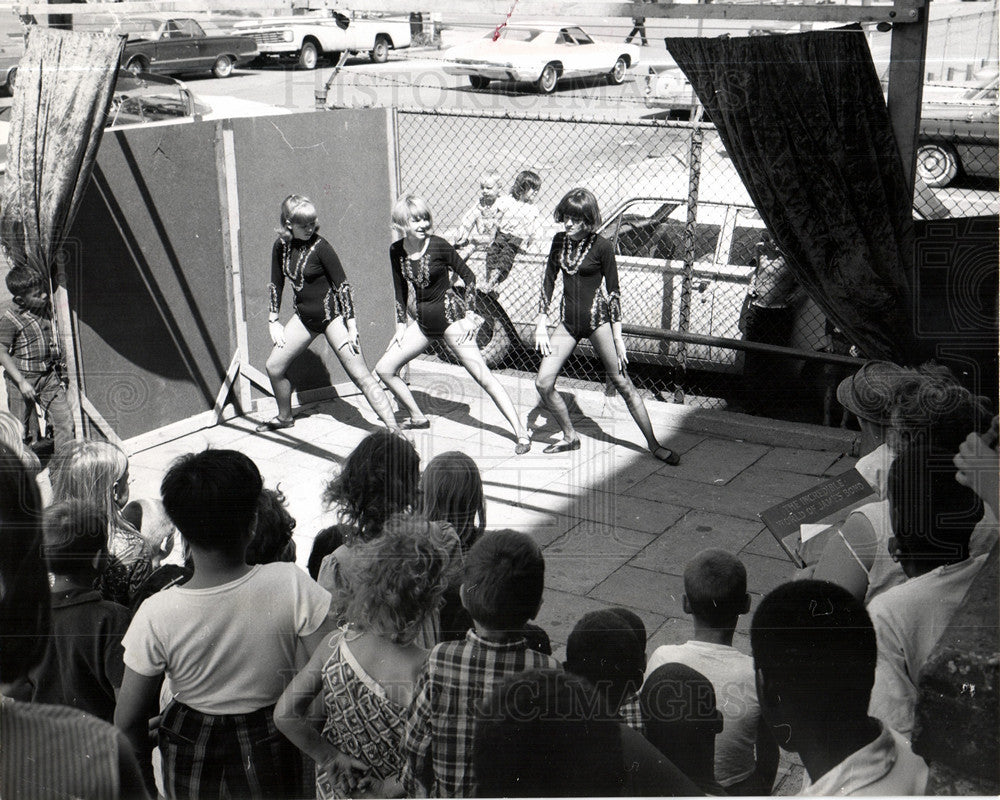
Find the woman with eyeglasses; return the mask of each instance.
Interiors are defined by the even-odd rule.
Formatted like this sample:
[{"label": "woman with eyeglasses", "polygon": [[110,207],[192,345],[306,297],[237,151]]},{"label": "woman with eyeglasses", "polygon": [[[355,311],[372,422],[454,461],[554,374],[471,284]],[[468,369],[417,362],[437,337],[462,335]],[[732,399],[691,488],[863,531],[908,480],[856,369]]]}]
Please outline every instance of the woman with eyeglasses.
[{"label": "woman with eyeglasses", "polygon": [[[352,292],[337,254],[327,240],[318,235],[317,209],[307,197],[292,194],[285,198],[280,210],[278,236],[272,248],[269,290],[269,331],[274,347],[265,365],[277,404],[277,416],[256,426],[258,432],[271,431],[293,427],[294,423],[291,406],[292,386],[286,372],[294,360],[305,351],[318,335],[324,336],[352,380],[362,392],[383,423],[392,430],[397,427],[392,409],[387,397],[366,365],[360,348]],[[292,284],[295,313],[284,327],[279,320],[281,297],[286,280]]]},{"label": "woman with eyeglasses", "polygon": [[[557,453],[581,449],[580,438],[572,423],[566,404],[555,387],[557,377],[579,341],[587,337],[604,364],[609,378],[623,398],[632,416],[642,433],[653,456],[671,466],[679,463],[679,455],[660,444],[655,435],[643,400],[626,372],[628,357],[622,334],[621,300],[614,249],[610,242],[594,231],[602,223],[598,203],[593,193],[585,188],[574,188],[561,199],[555,210],[554,219],[565,227],[553,239],[544,276],[535,333],[536,348],[543,357],[536,380],[536,387],[545,404],[555,417],[563,433],[563,439],[544,448],[544,453]],[[563,291],[559,319],[550,337],[548,315],[557,276],[562,273]]]}]

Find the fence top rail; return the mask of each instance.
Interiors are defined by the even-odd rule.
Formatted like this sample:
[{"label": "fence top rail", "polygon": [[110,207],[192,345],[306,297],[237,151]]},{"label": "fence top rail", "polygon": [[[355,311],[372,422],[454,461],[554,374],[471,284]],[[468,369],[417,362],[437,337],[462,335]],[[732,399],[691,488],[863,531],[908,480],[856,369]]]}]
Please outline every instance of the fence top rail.
[{"label": "fence top rail", "polygon": [[[394,113],[427,116],[481,118],[494,119],[595,124],[600,125],[675,129],[688,130],[716,130],[712,122],[657,119],[618,119],[595,114],[590,116],[585,113],[531,112],[503,110],[447,108],[430,108],[418,106],[393,106]],[[329,110],[339,110],[337,106],[330,106]]]}]

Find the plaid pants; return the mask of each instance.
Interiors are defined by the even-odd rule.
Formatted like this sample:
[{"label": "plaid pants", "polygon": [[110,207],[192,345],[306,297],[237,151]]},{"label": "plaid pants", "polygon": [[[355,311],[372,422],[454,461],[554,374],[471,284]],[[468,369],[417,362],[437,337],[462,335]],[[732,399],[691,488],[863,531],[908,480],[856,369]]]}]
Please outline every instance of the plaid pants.
[{"label": "plaid pants", "polygon": [[159,730],[159,747],[162,755],[164,790],[170,800],[249,798],[265,800],[304,797],[303,759],[300,752],[277,729],[273,721],[273,705],[247,714],[209,716],[174,700],[165,710]]}]

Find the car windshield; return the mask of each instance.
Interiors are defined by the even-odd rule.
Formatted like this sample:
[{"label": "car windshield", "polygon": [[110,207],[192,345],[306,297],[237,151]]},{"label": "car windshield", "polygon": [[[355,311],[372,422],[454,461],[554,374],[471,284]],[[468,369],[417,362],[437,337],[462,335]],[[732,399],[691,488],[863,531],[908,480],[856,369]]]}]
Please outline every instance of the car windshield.
[{"label": "car windshield", "polygon": [[118,33],[124,35],[131,39],[146,38],[155,33],[159,26],[156,21],[148,19],[134,19],[122,21],[115,31]]},{"label": "car windshield", "polygon": [[169,79],[156,76],[136,77],[120,72],[108,114],[106,126],[137,124],[182,119],[190,116],[194,113],[206,113],[207,107],[199,108],[187,90],[180,84]]},{"label": "car windshield", "polygon": [[[528,42],[534,40],[542,31],[535,29],[518,28],[509,26],[501,29],[499,38],[504,40],[511,41]],[[494,32],[490,32],[484,38],[494,39]]]}]

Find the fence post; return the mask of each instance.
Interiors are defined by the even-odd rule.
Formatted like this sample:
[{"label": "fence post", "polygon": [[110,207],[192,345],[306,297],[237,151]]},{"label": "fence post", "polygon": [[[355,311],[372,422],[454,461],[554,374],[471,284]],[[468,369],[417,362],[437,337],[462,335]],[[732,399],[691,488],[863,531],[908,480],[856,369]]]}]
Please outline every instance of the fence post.
[{"label": "fence post", "polygon": [[[678,323],[678,330],[683,333],[687,333],[690,321],[691,297],[695,252],[695,229],[700,178],[702,147],[704,135],[703,129],[699,123],[692,129],[689,152],[689,179],[686,220],[682,241],[684,252],[684,260]],[[681,341],[678,350],[678,376],[679,380],[675,380],[674,401],[678,403],[684,403],[683,382],[686,376],[687,344]]]}]

